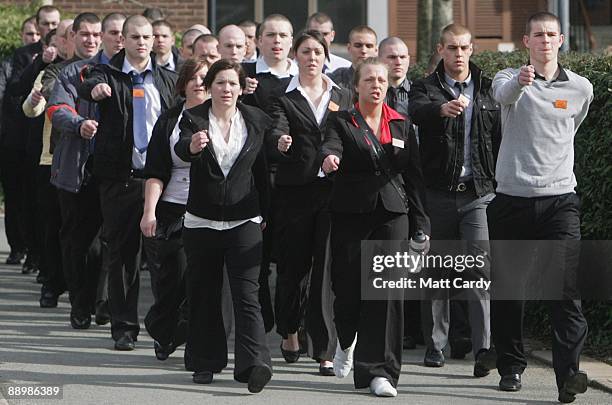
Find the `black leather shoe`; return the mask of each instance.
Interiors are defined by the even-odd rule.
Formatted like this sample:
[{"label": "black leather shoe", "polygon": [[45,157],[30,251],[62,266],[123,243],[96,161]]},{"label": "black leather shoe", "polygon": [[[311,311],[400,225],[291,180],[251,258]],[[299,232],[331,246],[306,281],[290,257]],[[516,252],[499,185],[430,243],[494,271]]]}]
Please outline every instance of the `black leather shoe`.
[{"label": "black leather shoe", "polygon": [[465,337],[459,338],[449,342],[451,348],[450,357],[453,359],[464,359],[467,353],[471,352],[472,348],[472,343],[470,338]]},{"label": "black leather shoe", "polygon": [[131,351],[135,349],[134,339],[131,336],[127,335],[123,335],[116,341],[114,346],[115,350],[122,351]]},{"label": "black leather shoe", "polygon": [[320,364],[319,369],[319,374],[322,376],[335,376],[335,374],[332,366],[328,367],[322,366]]},{"label": "black leather shoe", "polygon": [[403,337],[403,349],[410,350],[416,349],[416,341],[414,337],[409,335]]},{"label": "black leather shoe", "polygon": [[6,264],[9,265],[19,265],[25,256],[25,252],[21,251],[11,251],[6,260]]},{"label": "black leather shoe", "polygon": [[248,384],[248,391],[252,393],[257,393],[262,391],[266,384],[271,380],[272,372],[270,368],[266,366],[254,366],[249,377]]},{"label": "black leather shoe", "polygon": [[43,286],[41,289],[41,295],[39,301],[41,309],[42,308],[53,308],[57,307],[58,303],[58,295]]},{"label": "black leather shoe", "polygon": [[193,382],[197,384],[211,384],[213,379],[213,373],[210,371],[199,371],[193,373]]},{"label": "black leather shoe", "polygon": [[582,371],[578,371],[577,373],[570,377],[566,380],[563,386],[559,391],[559,395],[558,400],[562,403],[570,403],[574,401],[576,394],[580,394],[586,392],[587,388],[588,382],[587,374]]},{"label": "black leather shoe", "polygon": [[86,329],[90,328],[91,322],[91,315],[89,314],[82,315],[76,314],[71,314],[70,317],[70,322],[73,329]]},{"label": "black leather shoe", "polygon": [[108,324],[111,320],[111,317],[108,309],[108,305],[107,301],[103,301],[96,306],[95,315],[95,321],[97,325],[104,325]]},{"label": "black leather shoe", "polygon": [[283,357],[287,363],[294,363],[298,361],[300,357],[300,350],[294,351],[287,350],[283,349],[282,345],[282,341],[281,340],[280,349]]},{"label": "black leather shoe", "polygon": [[487,376],[490,372],[490,370],[496,368],[496,362],[497,358],[496,353],[493,349],[481,349],[476,356],[473,373],[475,377],[482,377]]},{"label": "black leather shoe", "polygon": [[156,358],[161,361],[163,361],[167,360],[170,355],[175,351],[176,347],[171,343],[167,345],[163,345],[157,341],[155,339],[154,341],[154,347]]},{"label": "black leather shoe", "polygon": [[521,379],[521,374],[509,374],[502,376],[499,385],[499,389],[502,391],[514,392],[518,391],[522,388]]},{"label": "black leather shoe", "polygon": [[424,360],[424,365],[428,367],[443,367],[445,362],[444,354],[440,351],[432,348],[427,348]]}]

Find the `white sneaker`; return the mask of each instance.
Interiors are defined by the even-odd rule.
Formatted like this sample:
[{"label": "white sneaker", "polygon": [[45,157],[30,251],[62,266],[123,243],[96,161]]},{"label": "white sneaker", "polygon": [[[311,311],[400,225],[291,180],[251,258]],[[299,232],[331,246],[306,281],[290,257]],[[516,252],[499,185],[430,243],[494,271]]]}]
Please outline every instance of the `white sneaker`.
[{"label": "white sneaker", "polygon": [[397,397],[397,391],[392,385],[388,379],[381,377],[374,377],[370,383],[370,391],[375,395],[379,397]]},{"label": "white sneaker", "polygon": [[356,335],[355,338],[350,347],[344,350],[341,349],[340,343],[338,340],[333,362],[333,367],[336,377],[341,378],[345,378],[350,372],[352,368],[353,364],[353,355],[356,343],[357,337]]}]

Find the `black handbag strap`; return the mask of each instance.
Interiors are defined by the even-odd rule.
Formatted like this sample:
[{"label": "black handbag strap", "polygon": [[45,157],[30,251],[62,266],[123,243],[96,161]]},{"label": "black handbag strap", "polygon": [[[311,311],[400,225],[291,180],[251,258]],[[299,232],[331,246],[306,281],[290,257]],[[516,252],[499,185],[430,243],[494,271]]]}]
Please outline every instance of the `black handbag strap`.
[{"label": "black handbag strap", "polygon": [[390,159],[388,155],[376,137],[374,132],[360,112],[354,107],[349,110],[349,112],[352,116],[364,135],[370,148],[371,155],[372,155],[375,167],[375,170],[380,171],[386,174],[394,188],[395,188],[408,210],[408,200],[404,189],[402,185],[398,183],[392,170]]}]

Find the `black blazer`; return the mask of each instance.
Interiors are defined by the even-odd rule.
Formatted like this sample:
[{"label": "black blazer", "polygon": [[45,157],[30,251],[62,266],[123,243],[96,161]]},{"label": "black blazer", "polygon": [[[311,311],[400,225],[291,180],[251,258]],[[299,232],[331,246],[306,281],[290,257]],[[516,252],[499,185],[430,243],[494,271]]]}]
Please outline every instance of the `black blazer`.
[{"label": "black blazer", "polygon": [[180,101],[179,103],[161,114],[155,124],[147,150],[147,157],[144,172],[145,178],[155,178],[161,180],[165,188],[171,177],[173,165],[172,158],[170,151],[170,144],[169,139],[173,132],[184,105],[184,101]]},{"label": "black blazer", "polygon": [[[347,111],[340,111],[330,115],[324,143],[322,147],[323,158],[332,154],[340,157],[340,165],[335,177],[330,206],[331,212],[354,213],[368,213],[374,211],[380,199],[386,210],[395,213],[409,213],[411,229],[415,230],[422,229],[426,234],[430,234],[430,222],[424,208],[424,183],[420,164],[418,147],[415,134],[409,122],[404,120],[392,120],[389,125],[392,137],[404,142],[403,148],[386,144],[382,146],[386,153],[383,158],[388,159],[389,175],[375,161],[362,129],[353,124],[351,113]],[[391,181],[391,178],[405,190],[406,202],[401,196]]]},{"label": "black blazer", "polygon": [[[346,90],[333,87],[330,101],[325,116],[319,125],[307,101],[297,88],[288,93],[283,93],[275,98],[268,113],[272,117],[273,125],[266,138],[268,157],[275,159],[278,163],[275,180],[276,185],[300,185],[307,184],[317,179],[317,175],[321,166],[322,160],[320,149],[323,142],[331,105],[335,105],[332,109],[346,110],[350,107],[350,96]],[[286,153],[279,152],[277,146],[279,137],[286,134],[292,136],[292,145]]]},{"label": "black blazer", "polygon": [[244,70],[247,77],[258,79],[258,84],[254,93],[246,95],[242,97],[242,103],[261,108],[264,111],[268,111],[271,103],[273,94],[278,91],[284,92],[288,86],[291,80],[291,76],[280,78],[269,72],[256,74],[256,63],[242,63],[242,67]]},{"label": "black blazer", "polygon": [[269,180],[263,146],[264,135],[270,124],[270,118],[258,108],[245,105],[239,102],[237,106],[246,124],[248,135],[244,146],[226,178],[216,158],[212,141],[198,154],[192,155],[189,149],[192,134],[209,127],[208,113],[212,103],[209,99],[205,103],[185,111],[179,125],[181,130],[179,142],[175,146],[175,153],[186,162],[191,162],[189,195],[187,205],[187,211],[202,218],[220,221],[225,221],[246,219],[261,215],[265,220],[268,216],[269,202]]}]

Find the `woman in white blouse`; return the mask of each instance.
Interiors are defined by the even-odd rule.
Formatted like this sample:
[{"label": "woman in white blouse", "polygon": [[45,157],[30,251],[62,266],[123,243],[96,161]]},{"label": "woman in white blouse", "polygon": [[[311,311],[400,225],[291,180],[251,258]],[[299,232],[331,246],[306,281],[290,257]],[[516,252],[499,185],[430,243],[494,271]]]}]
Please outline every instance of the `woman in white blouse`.
[{"label": "woman in white blouse", "polygon": [[264,327],[258,297],[258,280],[262,251],[262,235],[269,203],[269,187],[266,163],[262,147],[264,134],[271,119],[259,109],[238,102],[238,98],[247,83],[241,65],[221,59],[212,65],[204,81],[205,88],[211,93],[211,100],[184,112],[180,125],[180,139],[175,148],[176,154],[183,160],[191,163],[191,181],[184,224],[183,236],[187,258],[187,293],[190,307],[187,345],[189,349],[189,368],[194,371],[193,378],[195,383],[210,384],[214,375],[227,366],[227,337],[224,330],[221,307],[221,289],[224,265],[227,270],[234,308],[235,326],[235,356],[234,377],[236,381],[247,383],[249,392],[260,392],[269,381],[272,375],[270,354],[266,344]]},{"label": "woman in white blouse", "polygon": [[179,124],[183,111],[203,103],[208,97],[203,84],[208,68],[206,61],[191,59],[184,62],[179,75],[175,90],[176,94],[185,99],[162,114],[156,122],[148,148],[145,169],[146,178],[144,210],[140,225],[145,238],[143,247],[147,255],[151,277],[151,285],[154,298],[154,303],[145,317],[145,326],[153,339],[156,357],[160,360],[166,360],[173,351],[185,342],[187,330],[186,316],[184,275],[186,262],[181,235],[182,225],[189,189],[189,164],[178,158],[174,152],[174,146],[179,138]]}]

